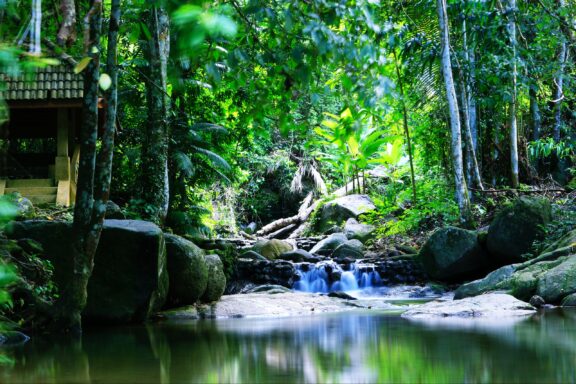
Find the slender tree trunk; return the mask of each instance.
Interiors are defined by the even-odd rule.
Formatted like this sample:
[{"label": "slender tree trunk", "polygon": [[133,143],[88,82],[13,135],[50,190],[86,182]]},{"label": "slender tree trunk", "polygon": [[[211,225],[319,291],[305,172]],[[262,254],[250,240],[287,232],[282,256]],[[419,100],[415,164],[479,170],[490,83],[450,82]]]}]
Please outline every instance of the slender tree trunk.
[{"label": "slender tree trunk", "polygon": [[[474,47],[468,44],[468,33],[466,19],[465,17],[463,20],[463,47],[465,63],[468,65],[468,69],[465,73],[464,77],[466,98],[468,129],[471,135],[472,147],[474,154],[474,158],[468,157],[468,166],[471,170],[475,165],[478,176],[480,175],[480,157],[478,154],[478,140],[477,117],[476,99],[473,94],[473,90],[475,89],[475,56]],[[475,160],[476,165],[472,164]],[[480,185],[477,186],[481,189]]]},{"label": "slender tree trunk", "polygon": [[417,201],[417,192],[415,180],[415,175],[413,162],[412,147],[411,140],[408,123],[408,113],[406,105],[405,96],[403,87],[403,83],[398,61],[397,55],[395,50],[392,50],[393,54],[395,63],[396,74],[397,76],[402,106],[403,116],[403,124],[404,132],[406,137],[410,168],[411,176],[412,187],[414,202],[415,204]]},{"label": "slender tree trunk", "polygon": [[532,138],[534,141],[539,140],[540,136],[541,126],[541,117],[537,97],[537,93],[536,86],[531,86],[529,90],[530,110],[532,130]]},{"label": "slender tree trunk", "polygon": [[107,59],[106,68],[111,80],[111,84],[105,95],[107,104],[106,109],[106,117],[104,127],[104,131],[101,140],[101,147],[97,157],[97,166],[95,174],[94,202],[92,219],[89,236],[90,241],[93,242],[93,248],[97,249],[103,226],[106,211],[107,203],[109,199],[112,167],[117,110],[117,80],[118,76],[117,59],[117,48],[120,19],[120,0],[112,0],[109,24],[108,36]]},{"label": "slender tree trunk", "polygon": [[57,36],[57,42],[60,46],[65,44],[69,46],[75,42],[76,38],[76,29],[75,31],[76,23],[76,10],[74,0],[61,0],[60,5],[60,9],[62,13],[62,22],[59,30]]},{"label": "slender tree trunk", "polygon": [[468,97],[466,91],[467,87],[464,83],[464,76],[462,73],[461,78],[461,95],[462,111],[464,127],[464,138],[467,154],[467,168],[469,175],[469,179],[473,179],[474,183],[479,189],[484,190],[481,178],[475,151],[473,143],[473,139],[471,134],[469,113],[468,112]]},{"label": "slender tree trunk", "polygon": [[[561,40],[558,58],[559,64],[557,73],[555,77],[555,83],[556,87],[555,94],[554,119],[553,138],[556,143],[560,141],[562,122],[562,101],[564,93],[563,92],[563,85],[564,75],[567,58],[567,44],[563,34],[560,34]],[[561,10],[565,5],[565,0],[558,0],[558,5]]]},{"label": "slender tree trunk", "polygon": [[144,200],[153,211],[149,219],[161,223],[165,220],[169,203],[168,150],[168,129],[169,125],[167,87],[167,62],[169,54],[169,17],[162,7],[153,6],[149,13],[148,24],[152,37],[146,47],[147,56],[149,63],[149,79],[146,85],[147,89],[148,119],[142,151],[142,184]]},{"label": "slender tree trunk", "polygon": [[90,8],[84,20],[85,28],[85,54],[92,59],[84,71],[83,120],[81,134],[81,148],[76,200],[75,204],[71,246],[73,259],[72,274],[69,285],[62,292],[58,304],[57,325],[64,331],[81,332],[81,313],[86,304],[87,296],[87,286],[93,267],[96,248],[94,243],[89,240],[88,236],[90,228],[93,204],[93,195],[96,147],[98,123],[98,88],[100,57],[100,32],[102,20],[102,0],[91,0]]},{"label": "slender tree trunk", "polygon": [[518,146],[517,110],[517,51],[516,28],[515,16],[516,12],[516,0],[508,0],[508,22],[507,26],[509,35],[510,44],[512,48],[511,78],[511,99],[509,107],[510,141],[511,178],[511,184],[513,188],[517,188],[519,184]]},{"label": "slender tree trunk", "polygon": [[454,170],[454,176],[456,191],[456,199],[460,212],[460,219],[462,223],[467,224],[470,219],[470,210],[466,182],[464,176],[461,139],[461,131],[458,106],[451,65],[447,8],[446,0],[437,0],[437,8],[439,21],[441,40],[441,54],[442,70],[446,91],[447,102],[449,109],[451,136],[451,142],[452,158]]}]

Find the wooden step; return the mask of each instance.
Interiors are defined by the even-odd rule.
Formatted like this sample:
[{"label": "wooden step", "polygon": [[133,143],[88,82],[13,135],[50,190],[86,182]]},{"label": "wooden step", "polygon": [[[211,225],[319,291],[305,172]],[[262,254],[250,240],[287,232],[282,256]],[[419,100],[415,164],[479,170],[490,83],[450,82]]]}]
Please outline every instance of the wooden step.
[{"label": "wooden step", "polygon": [[35,205],[52,204],[56,204],[56,196],[55,194],[53,195],[39,195],[25,196]]},{"label": "wooden step", "polygon": [[6,188],[21,188],[44,187],[54,187],[55,185],[53,179],[16,179],[12,180],[8,179],[6,182]]},{"label": "wooden step", "polygon": [[58,188],[56,187],[20,187],[16,188],[12,187],[7,187],[3,193],[8,194],[15,192],[19,192],[23,196],[28,197],[40,195],[56,195]]}]

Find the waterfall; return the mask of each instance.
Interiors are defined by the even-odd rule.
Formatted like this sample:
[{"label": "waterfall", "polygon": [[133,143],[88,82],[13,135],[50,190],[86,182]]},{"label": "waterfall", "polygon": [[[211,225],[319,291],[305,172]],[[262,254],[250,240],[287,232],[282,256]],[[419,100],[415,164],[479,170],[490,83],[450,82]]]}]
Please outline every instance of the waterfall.
[{"label": "waterfall", "polygon": [[293,289],[298,291],[324,293],[339,291],[350,291],[382,286],[382,280],[374,265],[365,263],[353,263],[347,266],[345,269],[332,260],[320,262],[316,264],[302,263],[295,264],[296,269],[299,280],[294,283]]}]

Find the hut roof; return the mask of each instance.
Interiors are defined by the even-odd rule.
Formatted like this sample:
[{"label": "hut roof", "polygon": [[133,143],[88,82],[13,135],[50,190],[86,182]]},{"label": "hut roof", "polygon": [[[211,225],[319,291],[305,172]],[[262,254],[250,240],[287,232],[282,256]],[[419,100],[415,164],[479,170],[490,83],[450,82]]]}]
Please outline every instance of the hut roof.
[{"label": "hut roof", "polygon": [[71,68],[65,64],[61,64],[56,66],[48,66],[44,68],[38,68],[34,73],[23,73],[15,77],[11,77],[5,74],[0,74],[0,86],[3,81],[5,86],[0,88],[0,98],[9,101],[32,100],[44,100],[48,101],[78,99],[83,98],[83,78],[81,74],[75,74]]}]

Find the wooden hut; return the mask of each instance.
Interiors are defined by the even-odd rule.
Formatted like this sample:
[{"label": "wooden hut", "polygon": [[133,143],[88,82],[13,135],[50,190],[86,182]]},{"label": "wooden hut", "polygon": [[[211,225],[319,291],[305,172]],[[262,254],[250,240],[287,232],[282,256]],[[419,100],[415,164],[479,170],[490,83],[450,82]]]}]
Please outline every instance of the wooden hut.
[{"label": "wooden hut", "polygon": [[75,197],[79,148],[76,138],[80,130],[83,89],[83,80],[81,75],[77,74],[66,64],[39,69],[35,72],[13,77],[0,73],[0,95],[0,100],[4,99],[8,107],[9,119],[0,126],[0,195],[16,192],[29,199],[36,204],[55,204],[68,207]]}]

